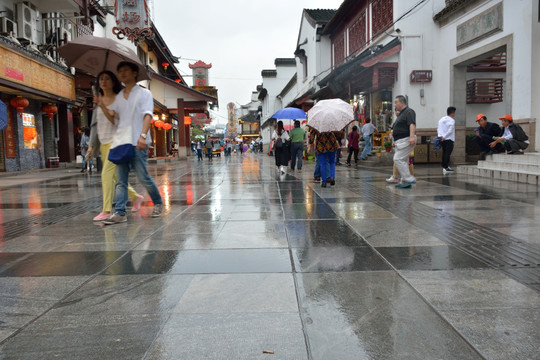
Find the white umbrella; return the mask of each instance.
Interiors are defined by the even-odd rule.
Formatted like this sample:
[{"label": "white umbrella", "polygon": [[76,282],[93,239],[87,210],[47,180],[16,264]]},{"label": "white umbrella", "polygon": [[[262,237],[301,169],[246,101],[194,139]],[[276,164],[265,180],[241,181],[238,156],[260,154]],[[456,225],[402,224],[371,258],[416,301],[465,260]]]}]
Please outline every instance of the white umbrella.
[{"label": "white umbrella", "polygon": [[315,129],[320,132],[326,132],[341,131],[354,120],[354,111],[352,105],[340,99],[330,99],[326,100],[322,100],[316,103],[314,107],[307,112],[308,118],[307,125]]}]

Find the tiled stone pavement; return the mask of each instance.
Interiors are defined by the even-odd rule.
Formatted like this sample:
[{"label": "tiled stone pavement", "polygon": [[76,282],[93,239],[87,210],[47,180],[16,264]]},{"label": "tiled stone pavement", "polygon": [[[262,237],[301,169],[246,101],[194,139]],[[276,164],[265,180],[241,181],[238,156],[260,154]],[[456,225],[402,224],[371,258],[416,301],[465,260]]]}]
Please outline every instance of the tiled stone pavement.
[{"label": "tiled stone pavement", "polygon": [[336,186],[323,189],[311,181],[313,163],[306,164],[303,173],[277,174],[271,158],[258,153],[217,159],[212,163],[190,160],[149,165],[165,201],[165,215],[152,220],[150,200],[139,213],[130,215],[128,223],[105,227],[91,222],[100,209],[100,175],[83,175],[74,170],[59,170],[0,177],[0,359],[492,359],[530,359],[539,358],[540,334],[540,197],[536,186],[456,175],[444,176],[438,166],[416,166],[418,182],[412,189],[395,189],[383,180],[390,175],[390,168],[338,168]]}]

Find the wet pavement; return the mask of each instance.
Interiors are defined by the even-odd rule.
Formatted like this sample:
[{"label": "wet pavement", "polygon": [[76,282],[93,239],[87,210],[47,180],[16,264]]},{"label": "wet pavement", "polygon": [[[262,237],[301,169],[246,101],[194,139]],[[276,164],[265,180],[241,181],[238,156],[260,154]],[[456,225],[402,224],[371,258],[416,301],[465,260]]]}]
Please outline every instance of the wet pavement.
[{"label": "wet pavement", "polygon": [[5,359],[503,359],[539,359],[540,337],[540,194],[537,186],[455,174],[443,176],[439,166],[416,166],[417,184],[411,189],[397,189],[383,181],[391,174],[391,167],[337,168],[337,185],[323,189],[312,181],[313,162],[305,165],[303,173],[276,174],[274,159],[260,153],[227,158],[219,158],[210,163],[193,159],[149,165],[165,201],[165,214],[151,219],[152,203],[134,178],[131,182],[147,199],[140,212],[128,215],[128,223],[106,226],[91,222],[101,208],[100,175],[80,174],[75,168],[0,176],[0,358]]}]

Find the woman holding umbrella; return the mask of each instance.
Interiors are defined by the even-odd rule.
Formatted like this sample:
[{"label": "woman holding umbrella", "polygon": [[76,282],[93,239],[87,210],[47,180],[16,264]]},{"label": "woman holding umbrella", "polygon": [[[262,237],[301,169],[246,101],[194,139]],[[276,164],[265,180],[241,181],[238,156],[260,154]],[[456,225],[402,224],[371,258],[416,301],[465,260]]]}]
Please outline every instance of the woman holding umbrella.
[{"label": "woman holding umbrella", "polygon": [[335,153],[339,146],[336,138],[334,132],[319,132],[314,129],[310,131],[309,145],[315,144],[315,153],[320,166],[321,180],[321,185],[324,189],[329,182],[331,186],[335,185]]},{"label": "woman holding umbrella", "polygon": [[289,140],[289,135],[285,130],[283,125],[283,121],[277,121],[277,127],[272,135],[272,139],[274,151],[275,161],[277,169],[283,174],[285,173],[284,168],[288,163],[288,153],[285,142]]},{"label": "woman holding umbrella", "polygon": [[[122,88],[121,83],[113,73],[109,71],[103,71],[97,76],[99,87],[99,95],[95,97],[95,102],[100,105],[95,108],[96,114],[95,120],[92,124],[91,145],[88,149],[88,153],[92,154],[94,146],[99,145],[99,151],[103,162],[103,166],[101,174],[103,197],[103,205],[102,212],[92,219],[94,221],[103,221],[108,219],[111,215],[111,211],[114,195],[115,186],[117,181],[116,170],[116,165],[107,159],[109,152],[117,126],[114,122],[109,121],[103,112],[108,110],[107,106],[111,105]],[[128,184],[128,195],[133,204],[132,211],[135,212],[139,210],[144,200],[144,196],[140,195]]]}]

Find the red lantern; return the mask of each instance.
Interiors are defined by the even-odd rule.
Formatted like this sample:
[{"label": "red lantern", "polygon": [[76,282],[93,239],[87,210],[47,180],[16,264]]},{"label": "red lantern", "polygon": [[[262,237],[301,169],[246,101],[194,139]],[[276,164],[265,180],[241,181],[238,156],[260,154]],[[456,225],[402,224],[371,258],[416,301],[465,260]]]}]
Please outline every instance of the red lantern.
[{"label": "red lantern", "polygon": [[174,82],[181,83],[181,79],[178,78],[174,80],[176,81]]},{"label": "red lantern", "polygon": [[155,127],[159,128],[163,127],[164,123],[162,120],[157,120],[159,121],[155,121],[154,124]]},{"label": "red lantern", "polygon": [[58,108],[54,105],[50,103],[46,105],[42,109],[44,113],[46,113],[48,116],[50,124],[54,115],[58,110]]},{"label": "red lantern", "polygon": [[170,130],[172,127],[173,126],[169,123],[165,123],[163,126],[164,129],[166,130]]},{"label": "red lantern", "polygon": [[166,71],[167,69],[170,64],[166,62],[163,62],[161,65],[163,66]]},{"label": "red lantern", "polygon": [[17,112],[20,113],[24,112],[24,108],[28,106],[29,105],[29,101],[27,99],[20,96],[18,96],[16,97],[11,99],[10,101],[10,105],[16,108],[17,108]]},{"label": "red lantern", "polygon": [[184,116],[184,125],[191,125],[192,121],[191,122],[191,117],[189,116]]}]

